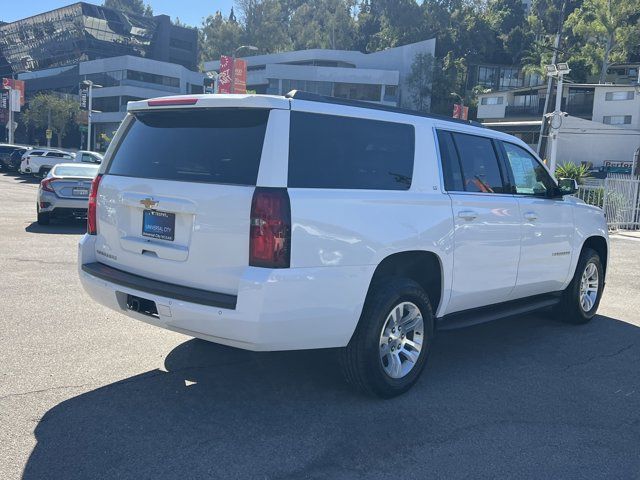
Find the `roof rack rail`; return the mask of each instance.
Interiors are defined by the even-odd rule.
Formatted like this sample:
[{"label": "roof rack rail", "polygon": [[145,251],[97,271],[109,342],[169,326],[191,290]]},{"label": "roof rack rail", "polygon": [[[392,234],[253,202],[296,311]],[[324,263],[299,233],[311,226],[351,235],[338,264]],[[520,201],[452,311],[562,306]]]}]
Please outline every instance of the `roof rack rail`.
[{"label": "roof rack rail", "polygon": [[285,98],[316,102],[333,104],[378,110],[415,116],[430,118],[448,122],[459,123],[483,128],[487,128],[480,123],[475,121],[458,119],[437,114],[426,113],[403,108],[371,103],[357,100],[344,99],[316,94],[299,90],[292,90],[285,95]]}]

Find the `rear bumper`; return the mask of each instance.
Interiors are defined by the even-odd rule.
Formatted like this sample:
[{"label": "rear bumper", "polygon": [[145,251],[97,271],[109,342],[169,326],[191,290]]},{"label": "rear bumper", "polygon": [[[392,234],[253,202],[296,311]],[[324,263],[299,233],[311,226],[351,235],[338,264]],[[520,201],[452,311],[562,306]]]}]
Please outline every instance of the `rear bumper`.
[{"label": "rear bumper", "polygon": [[77,199],[62,198],[51,192],[47,192],[41,189],[40,188],[37,201],[46,203],[45,207],[40,207],[41,212],[54,212],[54,214],[67,215],[85,215],[88,208],[88,199],[83,198]]},{"label": "rear bumper", "polygon": [[[240,281],[237,296],[210,292],[154,281],[109,268],[102,268],[95,255],[95,237],[86,234],[79,244],[79,274],[83,287],[94,300],[128,316],[164,328],[218,343],[255,351],[289,350],[342,347],[348,343],[356,327],[375,266],[274,269],[247,267]],[[158,312],[157,316],[144,315],[127,309],[127,295],[133,295],[155,302]],[[211,305],[204,304],[208,293]],[[214,303],[219,301],[231,302],[226,305]]]}]

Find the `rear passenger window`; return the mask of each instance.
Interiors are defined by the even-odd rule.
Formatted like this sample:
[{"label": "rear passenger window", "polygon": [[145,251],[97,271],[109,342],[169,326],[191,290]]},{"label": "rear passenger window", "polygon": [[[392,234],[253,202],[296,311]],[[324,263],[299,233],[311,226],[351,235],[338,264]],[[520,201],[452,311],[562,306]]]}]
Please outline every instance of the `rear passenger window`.
[{"label": "rear passenger window", "polygon": [[437,132],[442,165],[445,188],[448,191],[464,191],[464,185],[457,153],[455,147],[451,133],[446,131],[439,131]]},{"label": "rear passenger window", "polygon": [[491,139],[479,136],[457,133],[451,133],[459,156],[465,191],[471,192],[492,193],[506,193],[501,174],[497,156]]},{"label": "rear passenger window", "polygon": [[194,182],[246,185],[256,184],[269,111],[261,109],[217,109],[147,111],[136,113],[113,157],[107,174],[144,178]]},{"label": "rear passenger window", "polygon": [[298,112],[291,112],[289,157],[288,186],[302,188],[369,189],[386,190],[406,190],[410,188],[413,170],[415,135],[413,125],[356,118]]}]

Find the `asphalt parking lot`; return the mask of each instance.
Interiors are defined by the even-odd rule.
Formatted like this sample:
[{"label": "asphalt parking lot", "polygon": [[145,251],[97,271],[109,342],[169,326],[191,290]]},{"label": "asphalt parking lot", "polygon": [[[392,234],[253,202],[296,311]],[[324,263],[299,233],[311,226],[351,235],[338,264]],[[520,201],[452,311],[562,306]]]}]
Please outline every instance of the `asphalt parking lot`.
[{"label": "asphalt parking lot", "polygon": [[81,289],[76,272],[76,244],[84,230],[82,221],[39,227],[35,222],[36,182],[0,172],[0,479],[197,478],[228,479],[513,478],[640,478],[640,240],[620,237],[612,238],[612,261],[599,316],[586,326],[569,326],[555,322],[545,313],[440,333],[424,376],[412,391],[397,399],[382,401],[355,394],[343,383],[333,351],[252,353],[214,345],[136,322],[93,303]]}]

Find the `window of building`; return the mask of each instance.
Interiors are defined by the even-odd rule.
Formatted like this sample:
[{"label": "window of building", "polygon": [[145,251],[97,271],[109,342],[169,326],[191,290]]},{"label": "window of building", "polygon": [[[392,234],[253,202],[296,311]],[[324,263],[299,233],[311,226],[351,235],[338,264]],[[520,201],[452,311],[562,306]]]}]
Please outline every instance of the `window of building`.
[{"label": "window of building", "polygon": [[410,188],[413,170],[415,134],[413,125],[357,118],[297,112],[291,112],[289,156],[288,186],[294,188],[325,188],[348,189],[398,190],[406,190]]},{"label": "window of building", "polygon": [[483,97],[481,100],[481,105],[502,105],[505,99],[501,96],[497,96],[495,97]]},{"label": "window of building", "polygon": [[538,107],[539,103],[539,97],[537,93],[533,94],[514,95],[514,106],[519,107]]},{"label": "window of building", "polygon": [[634,91],[615,91],[613,92],[605,92],[605,101],[613,101],[634,100]]},{"label": "window of building", "polygon": [[632,123],[632,115],[616,115],[614,116],[603,116],[603,124],[614,125],[623,125]]},{"label": "window of building", "polygon": [[176,48],[189,51],[194,48],[192,42],[183,40],[178,38],[173,37],[171,38],[170,39],[170,46]]},{"label": "window of building", "polygon": [[104,112],[116,112],[120,111],[120,96],[112,96],[110,97],[103,97],[93,98],[92,103],[92,108],[99,111]]},{"label": "window of building", "polygon": [[491,139],[479,136],[457,133],[452,133],[453,140],[459,157],[465,191],[483,193],[507,193],[503,181],[496,153]]},{"label": "window of building", "polygon": [[555,186],[554,182],[544,168],[529,152],[518,146],[510,143],[505,142],[503,143],[509,164],[513,175],[516,188],[516,193],[527,195],[541,195],[543,196]]},{"label": "window of building", "polygon": [[398,99],[398,87],[395,85],[385,85],[384,101],[397,101]]},{"label": "window of building", "polygon": [[519,68],[514,68],[509,67],[505,68],[500,68],[500,82],[499,89],[507,89],[522,86],[522,82],[519,76],[520,72]]},{"label": "window of building", "polygon": [[132,80],[141,82],[145,83],[149,83],[171,87],[180,88],[180,80],[179,78],[167,76],[132,70],[126,70],[126,77],[128,80]]},{"label": "window of building", "polygon": [[125,78],[125,70],[117,70],[113,71],[98,73],[94,73],[85,75],[84,78],[104,87],[116,86],[120,85],[123,78]]},{"label": "window of building", "polygon": [[477,84],[488,87],[493,88],[497,86],[497,81],[499,69],[498,67],[494,67],[480,66],[478,69],[478,77]]},{"label": "window of building", "polygon": [[333,97],[365,101],[381,101],[381,85],[369,84],[339,83],[335,83],[334,88]]},{"label": "window of building", "polygon": [[[298,80],[282,79],[282,94],[287,93],[293,90],[298,90],[321,95],[330,96],[332,95],[333,84],[330,82],[303,80]],[[276,83],[278,79],[274,79]]]}]

